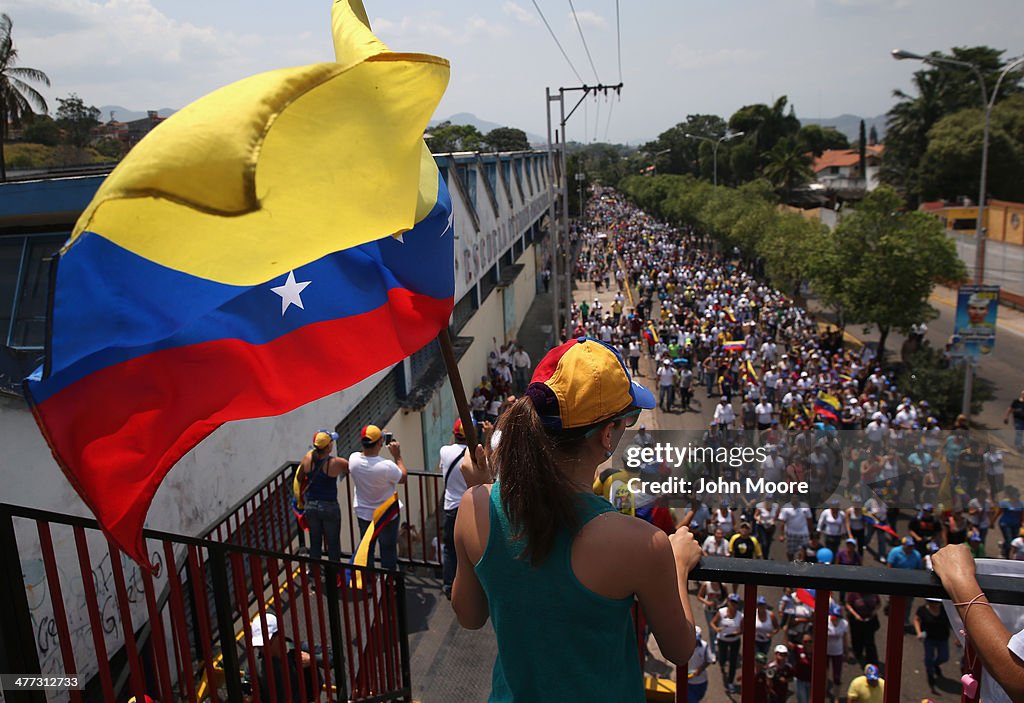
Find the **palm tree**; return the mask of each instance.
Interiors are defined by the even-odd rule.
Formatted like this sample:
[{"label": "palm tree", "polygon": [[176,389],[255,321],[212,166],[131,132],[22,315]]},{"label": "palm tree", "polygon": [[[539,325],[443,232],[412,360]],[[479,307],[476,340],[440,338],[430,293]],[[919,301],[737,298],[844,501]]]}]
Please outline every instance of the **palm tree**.
[{"label": "palm tree", "polygon": [[45,115],[47,107],[44,97],[25,81],[30,81],[50,86],[50,81],[45,73],[37,69],[15,66],[17,59],[17,52],[11,37],[12,22],[7,14],[0,13],[0,182],[6,181],[6,169],[3,149],[9,126],[20,127],[24,119],[29,119],[34,115],[33,106]]},{"label": "palm tree", "polygon": [[814,175],[810,165],[811,161],[810,157],[796,139],[789,137],[779,140],[769,151],[767,155],[768,161],[763,170],[763,174],[778,190],[787,200],[796,187],[807,183],[813,179]]}]

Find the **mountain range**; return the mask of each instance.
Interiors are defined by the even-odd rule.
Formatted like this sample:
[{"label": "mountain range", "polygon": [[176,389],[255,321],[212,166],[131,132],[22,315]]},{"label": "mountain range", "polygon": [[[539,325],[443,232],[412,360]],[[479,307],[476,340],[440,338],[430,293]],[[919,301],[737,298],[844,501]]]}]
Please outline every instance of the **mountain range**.
[{"label": "mountain range", "polygon": [[800,119],[801,124],[816,124],[826,127],[832,127],[847,137],[851,143],[859,139],[859,122],[864,119],[866,133],[870,133],[871,127],[875,126],[879,141],[884,142],[886,127],[886,118],[885,114],[874,117],[865,117],[849,114],[843,114],[832,118]]},{"label": "mountain range", "polygon": [[[886,118],[884,114],[873,117],[862,117],[848,113],[830,118],[809,118],[801,120],[801,124],[816,124],[833,127],[847,137],[852,142],[859,138],[859,120],[864,119],[866,130],[870,131],[872,125],[876,128],[880,142],[884,140]],[[469,112],[460,112],[443,119],[436,119],[428,123],[431,127],[446,121],[454,124],[475,126],[483,135],[501,126],[512,126],[484,120]],[[118,105],[105,105],[99,108],[101,113],[100,120],[105,122],[111,119],[111,112],[116,120],[126,122],[147,117],[147,111],[134,111]],[[546,137],[526,131],[527,140],[534,146],[546,145]],[[161,117],[168,117],[177,110],[170,108],[163,108],[157,111]]]},{"label": "mountain range", "polygon": [[[100,111],[100,121],[105,123],[111,119],[113,114],[113,119],[120,122],[129,122],[147,117],[148,111],[134,111],[118,105],[105,105],[98,108]],[[163,108],[157,111],[160,117],[167,117],[176,112],[176,109],[168,108]]]}]

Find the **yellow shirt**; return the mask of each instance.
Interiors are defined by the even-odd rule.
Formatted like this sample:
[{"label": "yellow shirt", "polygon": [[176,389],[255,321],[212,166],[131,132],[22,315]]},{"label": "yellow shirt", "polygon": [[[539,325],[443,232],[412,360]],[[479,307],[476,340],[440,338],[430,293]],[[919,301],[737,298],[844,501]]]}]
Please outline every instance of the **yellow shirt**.
[{"label": "yellow shirt", "polygon": [[852,680],[848,690],[848,699],[849,703],[883,703],[884,697],[884,679],[879,679],[877,686],[871,686],[867,681],[867,677],[862,675]]}]

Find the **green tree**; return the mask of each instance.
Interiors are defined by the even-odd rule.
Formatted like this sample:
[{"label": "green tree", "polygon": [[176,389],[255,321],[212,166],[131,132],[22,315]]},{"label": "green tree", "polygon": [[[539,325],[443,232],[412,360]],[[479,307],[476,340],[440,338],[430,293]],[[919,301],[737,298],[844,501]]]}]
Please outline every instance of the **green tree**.
[{"label": "green tree", "polygon": [[[960,196],[978,197],[983,137],[983,115],[980,108],[962,110],[941,119],[928,133],[928,145],[922,159],[920,171],[920,188],[923,199],[943,198],[952,200]],[[1024,199],[1024,182],[1020,177],[1020,164],[1024,154],[1024,96],[1018,95],[997,105],[992,111],[987,179],[987,196],[1017,201]]]},{"label": "green tree", "polygon": [[[729,130],[726,121],[717,115],[703,114],[687,115],[686,120],[661,133],[657,139],[644,145],[641,149],[651,155],[668,150],[668,153],[658,157],[658,171],[664,173],[701,175],[706,165],[707,179],[711,180],[710,148],[705,158],[703,148],[704,141],[685,136],[690,134],[716,138],[723,136]],[[722,169],[722,159],[727,157],[725,145],[719,151],[719,168]]]},{"label": "green tree", "polygon": [[812,267],[813,287],[824,302],[839,313],[841,324],[872,324],[879,328],[879,357],[883,358],[888,334],[892,329],[907,332],[912,325],[934,318],[938,314],[927,302],[935,284],[942,281],[959,281],[966,277],[966,268],[957,255],[953,241],[946,236],[938,219],[921,212],[904,210],[905,203],[893,190],[883,187],[868,194],[853,213],[846,216],[834,231],[823,237],[821,257],[817,257]]},{"label": "green tree", "polygon": [[810,166],[810,158],[796,139],[790,138],[785,138],[778,141],[768,153],[768,161],[763,170],[763,174],[773,185],[784,199],[788,200],[794,189],[813,180],[814,176]]},{"label": "green tree", "polygon": [[768,154],[778,141],[788,137],[794,137],[800,132],[800,124],[792,107],[788,105],[788,96],[781,96],[773,105],[755,104],[742,107],[729,118],[729,128],[735,132],[744,132],[743,142],[753,145],[758,166],[764,166],[768,159]]},{"label": "green tree", "polygon": [[475,126],[469,125],[452,125],[448,120],[428,129],[427,143],[432,153],[447,153],[463,151],[479,151],[483,142],[483,136]]},{"label": "green tree", "polygon": [[812,153],[816,156],[820,156],[824,151],[832,149],[850,149],[849,141],[845,135],[832,127],[825,127],[815,124],[807,124],[800,128],[797,138],[803,149]]},{"label": "green tree", "polygon": [[82,148],[89,144],[93,128],[99,125],[100,111],[94,106],[86,106],[81,98],[73,93],[67,98],[57,100],[59,105],[56,115],[56,122],[63,132],[65,142],[73,147]]},{"label": "green tree", "polygon": [[[912,206],[916,206],[922,194],[923,159],[928,147],[930,130],[943,118],[965,109],[981,109],[981,89],[973,72],[968,68],[955,65],[923,63],[921,69],[915,72],[913,79],[916,96],[898,90],[893,93],[898,100],[887,115],[886,151],[881,173],[882,182],[892,185],[905,194]],[[934,51],[931,56],[966,62],[976,65],[986,84],[987,95],[991,95],[1004,63],[1002,56],[1004,51],[985,46],[953,48],[949,55]],[[1021,81],[1024,71],[1018,70],[1007,74],[996,100],[1001,101],[1022,92]]]},{"label": "green tree", "polygon": [[[930,413],[936,417],[943,426],[951,424],[961,412],[964,386],[964,368],[946,365],[933,347],[926,343],[923,347],[910,357],[901,374],[895,379],[902,392],[914,398],[928,398]],[[985,402],[994,399],[995,395],[993,385],[983,379],[977,379],[972,388],[971,406],[973,415],[980,413]]]},{"label": "green tree", "polygon": [[773,210],[771,219],[763,228],[763,235],[759,241],[757,249],[765,264],[765,271],[774,286],[794,297],[798,294],[803,283],[811,278],[827,235],[827,227],[819,222],[810,221],[795,213]]},{"label": "green tree", "polygon": [[500,127],[492,130],[485,135],[483,139],[488,149],[493,152],[525,151],[530,149],[529,141],[524,131],[520,129],[511,127]]},{"label": "green tree", "polygon": [[59,143],[60,137],[60,130],[55,121],[47,115],[36,115],[25,127],[22,133],[24,141],[37,144],[42,144],[48,146],[55,146]]},{"label": "green tree", "polygon": [[39,83],[49,87],[50,82],[45,73],[37,69],[17,66],[18,53],[13,43],[11,32],[13,24],[8,15],[0,13],[0,181],[6,181],[6,168],[3,147],[7,139],[9,125],[18,128],[35,114],[33,107],[45,114],[48,110],[44,97],[28,82]]}]

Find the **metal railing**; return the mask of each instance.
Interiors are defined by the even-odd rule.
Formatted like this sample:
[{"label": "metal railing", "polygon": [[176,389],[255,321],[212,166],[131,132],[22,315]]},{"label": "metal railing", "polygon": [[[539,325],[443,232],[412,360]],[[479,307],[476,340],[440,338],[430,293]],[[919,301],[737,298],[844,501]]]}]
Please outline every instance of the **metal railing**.
[{"label": "metal railing", "polygon": [[[280,553],[295,553],[299,548],[306,547],[306,535],[299,527],[292,508],[292,483],[298,462],[289,462],[275,470],[267,479],[231,508],[204,533],[204,539],[265,549]],[[440,567],[440,556],[433,548],[435,536],[441,543],[443,519],[443,477],[440,473],[409,471],[406,483],[398,486],[398,493],[403,506],[400,520],[407,526],[400,530],[399,547],[399,562],[408,566]],[[354,513],[353,484],[347,478],[342,480],[339,496],[342,518],[341,543],[343,556],[349,557],[358,545],[360,536]]]},{"label": "metal railing", "polygon": [[[900,702],[903,658],[904,620],[908,598],[949,598],[935,576],[929,572],[894,569],[737,559],[724,557],[703,557],[699,567],[689,575],[692,580],[717,582],[725,584],[743,584],[743,612],[755,613],[759,587],[782,587],[814,590],[814,602],[812,626],[817,635],[811,661],[812,674],[810,700],[815,703],[826,700],[827,678],[827,657],[821,633],[826,632],[830,595],[834,592],[855,592],[889,596],[888,625],[885,649],[880,666],[885,683],[884,703]],[[742,622],[741,667],[741,703],[755,702],[755,617],[744,617]],[[978,582],[992,603],[1020,603],[1024,597],[1024,585],[1019,580],[1007,577],[978,575]],[[676,702],[687,701],[687,672],[681,667],[676,676]],[[635,612],[641,663],[646,653],[642,614]]]},{"label": "metal railing", "polygon": [[[8,610],[0,636],[0,671],[30,675],[77,675],[81,688],[67,691],[65,701],[115,701],[147,695],[162,701],[240,701],[248,699],[270,703],[298,700],[406,701],[412,696],[403,574],[368,568],[355,569],[245,546],[146,530],[144,535],[152,569],[144,569],[125,559],[91,520],[0,503],[0,595]],[[252,622],[267,622],[268,613],[277,617],[278,635],[293,643],[292,660],[278,660],[281,667],[261,666],[264,649],[253,646]],[[47,701],[44,692],[7,692],[8,701]],[[274,671],[289,671],[289,664],[299,673],[289,682],[274,682]],[[302,651],[308,652],[314,664],[304,667]],[[361,573],[362,588],[355,588],[353,573]],[[244,685],[245,671],[252,679],[251,694]],[[20,555],[39,555],[39,564]]]}]

